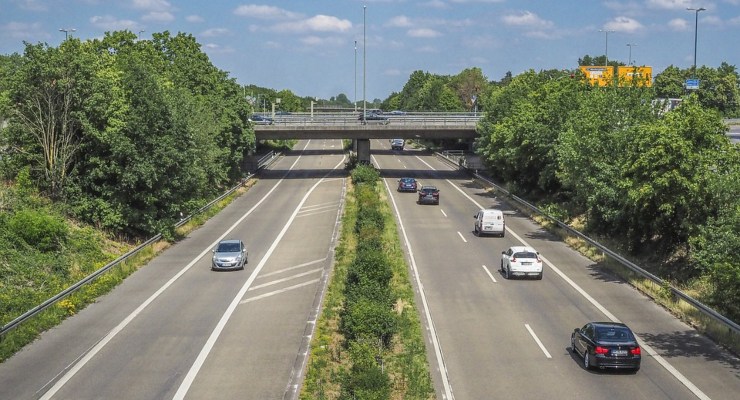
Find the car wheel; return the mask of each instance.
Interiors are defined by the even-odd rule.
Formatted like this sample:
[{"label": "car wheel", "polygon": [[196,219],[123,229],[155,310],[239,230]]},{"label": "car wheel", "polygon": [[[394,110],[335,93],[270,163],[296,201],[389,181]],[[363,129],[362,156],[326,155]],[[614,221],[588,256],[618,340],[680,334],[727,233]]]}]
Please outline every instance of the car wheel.
[{"label": "car wheel", "polygon": [[542,280],[543,276],[543,272],[541,272],[537,275],[536,279],[538,280]]},{"label": "car wheel", "polygon": [[591,368],[589,357],[588,349],[586,349],[584,353],[584,364],[583,362],[584,369],[588,370],[592,369]]},{"label": "car wheel", "polygon": [[505,231],[502,231],[502,233],[500,235],[501,238],[505,237]]}]

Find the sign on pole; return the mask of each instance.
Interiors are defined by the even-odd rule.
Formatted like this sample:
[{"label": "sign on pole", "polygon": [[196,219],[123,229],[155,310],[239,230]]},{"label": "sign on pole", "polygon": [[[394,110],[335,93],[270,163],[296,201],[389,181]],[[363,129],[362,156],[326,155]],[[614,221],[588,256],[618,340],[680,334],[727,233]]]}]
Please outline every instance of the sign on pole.
[{"label": "sign on pole", "polygon": [[685,82],[685,86],[687,90],[695,90],[699,89],[699,84],[700,80],[698,79],[687,79]]}]

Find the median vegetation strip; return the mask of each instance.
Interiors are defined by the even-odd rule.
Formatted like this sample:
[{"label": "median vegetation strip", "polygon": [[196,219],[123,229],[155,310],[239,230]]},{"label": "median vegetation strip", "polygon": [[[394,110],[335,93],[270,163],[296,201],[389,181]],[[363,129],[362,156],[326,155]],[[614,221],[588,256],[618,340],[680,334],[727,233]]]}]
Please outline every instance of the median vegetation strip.
[{"label": "median vegetation strip", "polygon": [[381,186],[377,184],[380,175],[370,166],[359,166],[352,171],[352,182],[349,186],[341,236],[336,251],[335,266],[311,348],[311,353],[300,399],[434,399],[435,395],[429,370],[421,325],[414,304],[414,294],[394,220]]}]

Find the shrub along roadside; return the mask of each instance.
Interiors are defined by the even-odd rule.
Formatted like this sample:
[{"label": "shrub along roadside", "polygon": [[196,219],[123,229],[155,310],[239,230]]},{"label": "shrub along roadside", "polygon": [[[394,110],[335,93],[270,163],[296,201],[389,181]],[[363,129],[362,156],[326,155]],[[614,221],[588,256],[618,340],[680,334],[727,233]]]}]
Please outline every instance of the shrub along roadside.
[{"label": "shrub along roadside", "polygon": [[359,166],[352,171],[352,180],[347,195],[342,234],[336,250],[335,266],[311,348],[311,353],[300,399],[434,399],[435,395],[429,371],[421,326],[414,304],[414,295],[394,219],[383,196],[383,189],[378,186],[379,175],[371,166]]},{"label": "shrub along roadside", "polygon": [[[0,290],[0,325],[5,325],[25,312],[35,307],[131,249],[133,245],[112,240],[100,232],[88,227],[81,227],[71,221],[64,220],[63,213],[55,209],[35,194],[25,194],[19,198],[16,193],[19,188],[3,187],[0,191],[0,198],[6,199],[11,211],[0,215]],[[7,333],[0,341],[0,363],[34,340],[43,332],[59,324],[67,317],[75,314],[102,295],[108,292],[170,245],[168,241],[162,240],[147,247],[60,301]],[[201,214],[195,216],[186,224],[177,229],[176,236],[181,237],[198,227],[229,204],[235,198],[243,194],[254,181],[250,180],[243,186]],[[35,229],[29,239],[36,240],[54,236],[58,239],[47,243],[61,244],[58,251],[43,252],[26,242],[30,233],[26,232],[16,234],[13,223],[4,223],[16,219],[33,222]],[[59,242],[60,237],[64,237],[64,242]],[[46,221],[41,223],[32,221]]]}]

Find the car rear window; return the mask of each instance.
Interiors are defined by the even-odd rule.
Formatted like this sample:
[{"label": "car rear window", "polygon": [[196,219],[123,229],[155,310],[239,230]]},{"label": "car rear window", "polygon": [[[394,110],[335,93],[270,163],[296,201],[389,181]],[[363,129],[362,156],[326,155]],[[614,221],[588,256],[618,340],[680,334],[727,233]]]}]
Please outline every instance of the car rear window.
[{"label": "car rear window", "polygon": [[535,259],[537,258],[537,254],[532,252],[518,252],[514,254],[515,259],[516,258],[520,258]]},{"label": "car rear window", "polygon": [[598,340],[609,341],[613,341],[634,340],[633,336],[629,330],[625,328],[617,327],[597,327],[596,332],[596,337]]},{"label": "car rear window", "polygon": [[238,252],[240,251],[240,247],[238,243],[220,243],[217,250],[219,252]]}]

